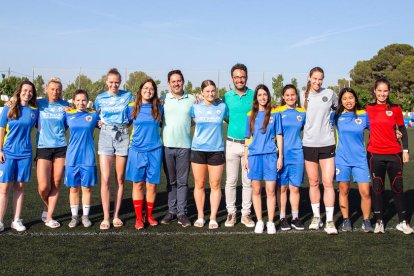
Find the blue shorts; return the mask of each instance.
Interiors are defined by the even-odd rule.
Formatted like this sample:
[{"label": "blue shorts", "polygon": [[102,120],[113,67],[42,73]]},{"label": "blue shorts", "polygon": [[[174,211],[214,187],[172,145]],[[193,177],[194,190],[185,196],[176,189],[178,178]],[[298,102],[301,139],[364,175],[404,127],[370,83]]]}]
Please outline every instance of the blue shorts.
[{"label": "blue shorts", "polygon": [[141,182],[145,181],[151,184],[159,184],[160,182],[161,167],[162,161],[162,147],[157,148],[151,151],[141,152],[137,152],[131,147],[128,153],[128,159],[126,169],[126,179],[135,182]]},{"label": "blue shorts", "polygon": [[91,187],[95,185],[97,181],[97,170],[96,166],[66,166],[65,169],[65,185],[68,187],[72,187],[72,188],[81,186],[87,188]]},{"label": "blue shorts", "polygon": [[270,153],[272,154],[248,155],[248,166],[249,167],[248,174],[248,179],[252,180],[277,181],[277,170],[276,166],[277,158],[277,153]]},{"label": "blue shorts", "polygon": [[303,182],[304,172],[304,163],[300,163],[302,164],[284,164],[283,168],[282,169],[279,173],[279,180],[277,184],[279,186],[284,186],[289,184],[294,186],[299,187],[301,186]]},{"label": "blue shorts", "polygon": [[5,162],[0,164],[0,183],[15,182],[29,182],[31,175],[31,171],[32,157],[19,159],[14,159],[6,157]]},{"label": "blue shorts", "polygon": [[126,125],[112,126],[106,125],[102,125],[100,132],[98,146],[98,154],[100,155],[115,156],[113,155],[120,156],[128,156],[128,149],[130,140],[129,135],[128,127]]},{"label": "blue shorts", "polygon": [[360,166],[354,166],[336,165],[336,175],[335,177],[336,181],[341,182],[349,182],[351,174],[354,182],[361,183],[371,182],[370,172],[369,171],[368,164]]}]

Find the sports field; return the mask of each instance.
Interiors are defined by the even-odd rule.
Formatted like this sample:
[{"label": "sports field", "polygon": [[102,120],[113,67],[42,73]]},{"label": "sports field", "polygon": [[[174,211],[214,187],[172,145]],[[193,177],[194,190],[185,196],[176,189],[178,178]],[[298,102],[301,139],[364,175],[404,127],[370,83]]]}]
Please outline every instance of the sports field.
[{"label": "sports field", "polygon": [[[414,275],[414,235],[405,235],[395,230],[397,218],[388,184],[386,192],[386,235],[367,234],[360,231],[361,223],[361,213],[359,209],[359,196],[356,189],[352,189],[350,195],[350,213],[354,226],[354,233],[341,233],[336,236],[328,236],[322,231],[284,232],[278,231],[277,235],[254,234],[252,228],[248,229],[239,223],[233,228],[225,228],[224,223],[226,216],[224,197],[222,200],[218,220],[220,227],[216,232],[207,229],[183,228],[176,223],[149,228],[139,231],[134,229],[135,216],[132,208],[131,183],[127,182],[121,215],[126,225],[120,229],[112,228],[108,231],[99,231],[99,224],[102,219],[99,184],[94,188],[91,215],[93,227],[86,229],[81,226],[71,230],[67,226],[71,217],[68,200],[68,189],[62,185],[59,204],[54,217],[64,225],[58,229],[50,229],[43,225],[40,219],[42,209],[33,170],[32,180],[26,187],[24,208],[22,217],[28,230],[22,234],[10,230],[11,208],[10,204],[5,220],[6,230],[0,234],[0,274],[47,274],[51,275],[72,274],[90,275],[107,274],[166,274],[170,275],[185,274],[262,274],[362,274],[369,275],[388,274]],[[406,200],[410,219],[414,210],[414,160],[405,167]],[[156,219],[161,219],[167,209],[166,181],[163,175],[154,211]],[[301,193],[300,216],[306,226],[310,223],[311,213],[306,182]],[[196,211],[191,189],[189,195],[189,214],[192,221],[196,220]],[[342,222],[338,204],[335,217],[337,226]],[[409,129],[410,145],[413,150],[414,130]],[[241,200],[241,189],[238,189],[238,204]],[[222,190],[224,195],[224,174],[222,184]],[[193,183],[191,175],[189,181],[191,188]],[[208,220],[208,205],[206,207]]]}]

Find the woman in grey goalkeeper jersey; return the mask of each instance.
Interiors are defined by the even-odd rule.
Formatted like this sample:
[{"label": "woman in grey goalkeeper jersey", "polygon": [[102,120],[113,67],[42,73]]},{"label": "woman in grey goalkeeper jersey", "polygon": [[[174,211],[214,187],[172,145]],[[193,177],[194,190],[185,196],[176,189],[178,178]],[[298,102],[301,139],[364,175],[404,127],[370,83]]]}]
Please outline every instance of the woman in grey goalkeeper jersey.
[{"label": "woman in grey goalkeeper jersey", "polygon": [[333,183],[335,168],[334,162],[335,148],[335,140],[334,131],[330,121],[330,113],[337,105],[337,95],[333,90],[322,88],[324,76],[324,71],[319,67],[315,67],[310,71],[306,90],[301,93],[302,106],[306,109],[306,120],[304,128],[303,145],[304,152],[305,166],[309,182],[309,193],[313,214],[313,219],[308,229],[318,229],[323,226],[320,216],[320,193],[319,186],[320,182],[319,171],[319,165],[322,173],[322,181],[324,188],[324,201],[326,212],[326,224],[324,230],[329,234],[337,234],[337,230],[333,221],[335,194]]}]

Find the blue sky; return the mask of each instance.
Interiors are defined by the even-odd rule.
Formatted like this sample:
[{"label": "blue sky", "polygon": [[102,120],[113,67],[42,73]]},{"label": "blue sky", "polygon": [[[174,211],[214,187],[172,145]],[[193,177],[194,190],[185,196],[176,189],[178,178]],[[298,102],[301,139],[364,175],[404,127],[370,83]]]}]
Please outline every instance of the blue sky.
[{"label": "blue sky", "polygon": [[161,89],[166,89],[166,73],[172,69],[181,69],[187,80],[191,80],[194,86],[199,86],[203,79],[212,79],[227,88],[231,82],[229,73],[231,66],[238,62],[246,64],[249,69],[248,85],[252,88],[263,81],[270,86],[272,76],[282,73],[287,84],[292,77],[298,78],[300,87],[305,84],[307,71],[314,66],[321,66],[325,71],[325,85],[335,84],[338,78],[346,78],[357,61],[369,59],[382,48],[393,43],[406,43],[414,45],[414,5],[412,1],[365,1],[361,0],[339,1],[226,1],[222,0],[198,1],[164,1],[48,0],[38,1],[21,0],[2,2],[0,13],[0,71],[7,71],[10,66],[12,71],[31,76],[33,67],[36,74],[42,74],[45,79],[58,75],[67,83],[73,81],[78,73],[82,72],[95,80],[112,67],[117,67],[124,75],[140,69],[155,78],[161,80]]}]

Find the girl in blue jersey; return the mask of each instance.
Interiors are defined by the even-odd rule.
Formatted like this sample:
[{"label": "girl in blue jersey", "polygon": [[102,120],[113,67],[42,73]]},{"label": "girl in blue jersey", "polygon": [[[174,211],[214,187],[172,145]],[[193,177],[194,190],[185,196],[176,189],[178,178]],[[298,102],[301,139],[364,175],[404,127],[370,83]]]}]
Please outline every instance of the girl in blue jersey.
[{"label": "girl in blue jersey", "polygon": [[4,225],[3,221],[7,206],[8,198],[8,194],[13,188],[13,214],[14,218],[11,224],[11,228],[17,231],[25,231],[26,229],[20,218],[23,202],[24,188],[24,184],[30,180],[32,156],[32,147],[30,134],[31,130],[38,118],[37,98],[35,86],[29,81],[22,81],[14,93],[13,98],[15,99],[10,106],[5,106],[0,116],[0,232],[4,230]]},{"label": "girl in blue jersey", "polygon": [[[283,87],[282,92],[282,106],[275,110],[281,114],[283,133],[283,149],[284,154],[283,167],[280,173],[280,181],[277,183],[278,199],[280,214],[280,227],[282,231],[290,230],[292,226],[296,230],[304,230],[304,226],[299,218],[299,209],[300,193],[299,189],[303,182],[304,168],[304,160],[301,135],[301,132],[304,126],[306,118],[306,110],[298,106],[298,102],[299,96],[296,87],[290,84]],[[286,219],[286,214],[287,192],[288,188],[290,192],[289,200],[291,205],[292,216],[291,227]]]},{"label": "girl in blue jersey", "polygon": [[210,194],[210,207],[211,211],[209,225],[209,229],[218,229],[217,214],[221,198],[221,191],[220,184],[225,161],[224,148],[224,144],[222,134],[223,121],[228,115],[227,109],[225,103],[216,103],[216,86],[214,82],[210,80],[204,80],[201,85],[202,95],[204,100],[198,104],[194,104],[191,109],[191,115],[195,124],[195,131],[192,142],[191,151],[191,161],[194,178],[194,197],[198,213],[198,217],[194,224],[195,227],[203,227],[205,223],[204,214],[205,192],[205,183],[208,171],[208,177],[211,191]]},{"label": "girl in blue jersey", "polygon": [[114,210],[112,223],[114,227],[122,227],[123,223],[119,217],[119,213],[121,206],[123,196],[125,172],[129,142],[128,119],[127,114],[128,104],[133,101],[133,95],[128,91],[120,90],[121,79],[121,75],[117,69],[114,68],[109,70],[106,77],[106,82],[108,90],[98,95],[94,102],[94,109],[99,112],[102,125],[99,137],[98,150],[100,163],[101,179],[101,197],[104,216],[103,220],[100,225],[100,230],[106,230],[110,228],[110,181],[112,166],[115,161],[115,177],[116,183],[114,201]]},{"label": "girl in blue jersey", "polygon": [[245,134],[246,139],[245,144],[245,169],[248,170],[248,177],[252,182],[253,193],[252,194],[252,199],[257,221],[254,232],[257,233],[263,233],[264,225],[262,218],[261,181],[264,180],[266,185],[267,204],[268,214],[268,221],[266,224],[267,234],[275,234],[276,230],[274,222],[273,223],[276,204],[275,188],[278,172],[283,168],[283,148],[282,123],[280,113],[272,112],[271,99],[270,92],[266,85],[261,84],[256,87],[254,95],[252,110],[248,113]]},{"label": "girl in blue jersey", "polygon": [[[81,221],[84,227],[90,227],[92,224],[89,218],[89,212],[91,204],[91,187],[96,184],[97,176],[97,172],[95,160],[95,154],[94,139],[93,135],[99,119],[99,114],[94,110],[90,110],[86,108],[89,101],[88,93],[84,90],[78,90],[74,92],[73,101],[73,108],[66,111],[65,116],[65,121],[70,130],[70,134],[68,148],[66,157],[65,180],[66,186],[70,188],[69,199],[72,218],[68,226],[72,228],[76,227]],[[79,205],[80,190],[82,190],[82,203],[83,215],[80,220],[78,214]]]},{"label": "girl in blue jersey", "polygon": [[362,110],[356,94],[354,90],[350,88],[344,88],[340,91],[339,98],[338,109],[331,116],[332,124],[336,127],[337,135],[337,145],[335,159],[336,175],[336,179],[339,183],[339,203],[343,218],[342,231],[352,231],[352,225],[349,216],[349,207],[348,196],[350,188],[350,176],[352,175],[353,180],[358,183],[358,187],[361,197],[361,206],[363,217],[362,229],[366,232],[373,232],[373,228],[369,220],[371,207],[370,186],[370,175],[364,142],[364,130],[369,128],[369,120],[366,112]]},{"label": "girl in blue jersey", "polygon": [[[147,221],[150,226],[155,226],[159,224],[152,214],[156,196],[156,187],[160,182],[160,178],[162,159],[162,144],[160,136],[160,126],[162,115],[162,111],[155,81],[151,79],[147,79],[140,85],[134,102],[129,104],[128,111],[128,116],[133,124],[130,147],[128,151],[128,159],[126,171],[126,179],[133,182],[133,188],[132,195],[136,218],[135,228],[139,230],[144,228],[144,222]],[[142,212],[144,201],[144,188],[146,191],[146,215],[143,219]]]},{"label": "girl in blue jersey", "polygon": [[39,113],[39,118],[37,124],[37,137],[36,160],[36,172],[38,183],[38,192],[44,204],[42,215],[42,219],[47,227],[54,228],[60,227],[60,223],[53,219],[53,214],[57,204],[59,193],[59,189],[64,171],[66,151],[67,149],[64,120],[64,108],[70,105],[68,102],[61,99],[62,91],[62,84],[59,78],[54,77],[47,82],[46,87],[46,98],[38,99]]}]

